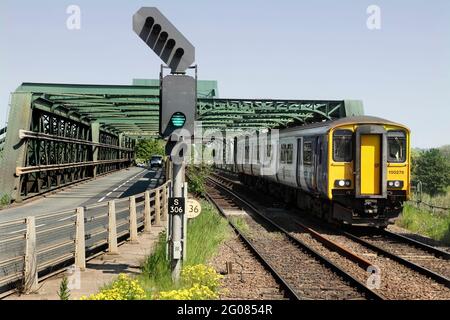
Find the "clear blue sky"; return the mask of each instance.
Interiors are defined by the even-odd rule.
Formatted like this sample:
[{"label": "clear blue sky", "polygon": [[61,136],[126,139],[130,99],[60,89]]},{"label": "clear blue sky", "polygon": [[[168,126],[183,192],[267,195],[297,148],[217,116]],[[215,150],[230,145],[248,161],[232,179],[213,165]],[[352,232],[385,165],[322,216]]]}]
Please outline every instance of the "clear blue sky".
[{"label": "clear blue sky", "polygon": [[[87,83],[102,84],[130,84],[133,78],[157,78],[160,61],[133,32],[131,25],[132,15],[142,6],[157,6],[195,45],[200,79],[218,79],[221,97],[311,99],[339,99],[352,98],[364,100],[366,113],[404,123],[413,130],[413,147],[432,147],[450,143],[450,0],[312,0],[308,1],[292,0],[264,1],[258,0],[222,1],[200,0],[128,1],[96,0],[28,0],[0,0],[0,128],[5,124],[9,95],[22,82]],[[81,7],[81,31],[69,31],[66,27],[66,8],[73,3]],[[381,30],[371,31],[366,27],[367,7],[373,3],[381,8]]]}]

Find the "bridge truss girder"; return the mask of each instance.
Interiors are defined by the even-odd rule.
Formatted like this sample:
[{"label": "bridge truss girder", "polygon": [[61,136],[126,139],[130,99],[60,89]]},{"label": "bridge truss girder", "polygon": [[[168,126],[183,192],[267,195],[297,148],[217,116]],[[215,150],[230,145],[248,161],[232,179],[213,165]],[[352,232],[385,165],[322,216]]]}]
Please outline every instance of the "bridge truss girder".
[{"label": "bridge truss girder", "polygon": [[[4,148],[0,169],[0,194],[9,194],[13,200],[18,201],[72,183],[129,166],[134,160],[134,139],[144,137],[157,137],[159,129],[159,88],[157,81],[151,80],[147,84],[127,86],[50,84],[23,83],[13,94],[7,134],[5,139],[5,129],[0,130],[0,148]],[[230,130],[236,133],[259,129],[280,127],[336,119],[346,116],[363,114],[362,102],[356,101],[321,101],[246,99],[217,99],[217,81],[199,81],[199,87],[197,105],[197,117],[204,129],[221,131]]]}]

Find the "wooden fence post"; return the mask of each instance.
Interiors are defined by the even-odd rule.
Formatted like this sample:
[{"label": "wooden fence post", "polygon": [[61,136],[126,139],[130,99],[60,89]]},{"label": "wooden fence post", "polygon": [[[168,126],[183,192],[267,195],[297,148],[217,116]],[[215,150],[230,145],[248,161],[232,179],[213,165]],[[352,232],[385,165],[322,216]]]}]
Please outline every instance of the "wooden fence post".
[{"label": "wooden fence post", "polygon": [[36,235],[36,230],[35,217],[31,216],[26,219],[27,226],[26,227],[26,239],[25,254],[24,277],[24,293],[28,294],[33,292],[38,289],[38,273],[37,258]]},{"label": "wooden fence post", "polygon": [[109,222],[108,225],[108,253],[114,255],[119,254],[118,250],[117,239],[117,229],[116,218],[115,205],[115,201],[113,200],[109,202],[108,203],[108,218]]},{"label": "wooden fence post", "polygon": [[76,209],[76,228],[75,251],[75,266],[83,272],[86,268],[85,243],[85,231],[84,210],[83,206]]},{"label": "wooden fence post", "polygon": [[135,196],[131,196],[129,199],[129,217],[130,239],[131,243],[138,243],[138,235],[137,220],[136,203]]},{"label": "wooden fence post", "polygon": [[151,211],[150,196],[150,192],[148,191],[147,190],[144,194],[144,232],[149,233],[151,232]]},{"label": "wooden fence post", "polygon": [[160,226],[161,222],[161,204],[160,197],[161,195],[160,190],[162,189],[158,188],[155,191],[154,199],[155,199],[154,203],[155,221],[155,225]]}]

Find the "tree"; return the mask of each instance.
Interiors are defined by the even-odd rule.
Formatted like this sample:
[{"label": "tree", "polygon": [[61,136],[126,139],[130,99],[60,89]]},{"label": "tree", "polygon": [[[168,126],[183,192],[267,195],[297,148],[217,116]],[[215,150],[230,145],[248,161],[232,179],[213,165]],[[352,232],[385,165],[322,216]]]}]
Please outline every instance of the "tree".
[{"label": "tree", "polygon": [[447,187],[450,183],[450,165],[448,161],[440,151],[439,149],[431,149],[420,154],[415,161],[414,169],[413,170],[415,178],[423,183],[423,191],[433,196],[447,192],[446,191]]},{"label": "tree", "polygon": [[146,161],[150,159],[152,155],[164,155],[165,153],[164,143],[162,140],[156,139],[144,139],[138,141],[135,148],[136,154],[136,158],[142,160]]}]

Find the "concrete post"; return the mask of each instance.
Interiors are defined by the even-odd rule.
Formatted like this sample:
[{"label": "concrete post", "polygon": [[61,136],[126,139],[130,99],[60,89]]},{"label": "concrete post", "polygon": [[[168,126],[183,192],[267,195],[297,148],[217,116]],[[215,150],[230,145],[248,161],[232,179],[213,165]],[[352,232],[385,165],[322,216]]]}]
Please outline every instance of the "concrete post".
[{"label": "concrete post", "polygon": [[131,196],[129,199],[129,217],[130,239],[131,243],[138,243],[138,233],[137,220],[136,203],[135,196]]},{"label": "concrete post", "polygon": [[109,220],[108,229],[108,254],[114,255],[118,254],[117,235],[116,213],[115,210],[115,201],[113,200],[109,202],[108,203],[108,216]]},{"label": "concrete post", "polygon": [[151,209],[150,196],[150,192],[148,191],[147,190],[144,194],[144,232],[146,233],[150,233],[152,225],[151,224]]},{"label": "concrete post", "polygon": [[84,210],[83,206],[76,209],[76,229],[75,252],[75,266],[83,272],[86,268],[85,243],[85,231]]},{"label": "concrete post", "polygon": [[36,235],[36,230],[35,217],[31,216],[26,219],[27,226],[26,229],[26,241],[25,254],[24,277],[24,293],[27,294],[34,292],[38,289],[38,273],[37,258]]},{"label": "concrete post", "polygon": [[[154,195],[155,199],[154,203],[155,217],[155,225],[160,226],[161,222],[161,206],[160,195],[161,197],[160,190],[162,189],[158,188],[157,188]],[[164,187],[163,190],[165,189]]]}]

